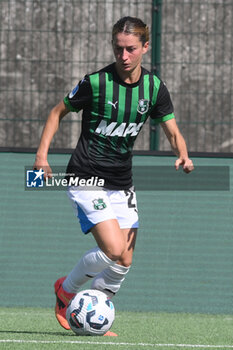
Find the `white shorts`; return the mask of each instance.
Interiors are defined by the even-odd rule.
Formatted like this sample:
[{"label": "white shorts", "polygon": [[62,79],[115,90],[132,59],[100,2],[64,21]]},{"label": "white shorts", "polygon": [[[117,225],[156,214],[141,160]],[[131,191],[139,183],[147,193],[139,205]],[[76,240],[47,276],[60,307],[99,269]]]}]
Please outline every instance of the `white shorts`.
[{"label": "white shorts", "polygon": [[87,190],[77,187],[70,187],[68,190],[68,195],[71,200],[76,215],[79,219],[82,231],[86,233],[90,232],[91,228],[98,223],[111,219],[117,219],[119,224],[120,228],[139,228],[138,217],[136,195],[133,189],[116,191],[116,190],[99,189],[97,190]]}]

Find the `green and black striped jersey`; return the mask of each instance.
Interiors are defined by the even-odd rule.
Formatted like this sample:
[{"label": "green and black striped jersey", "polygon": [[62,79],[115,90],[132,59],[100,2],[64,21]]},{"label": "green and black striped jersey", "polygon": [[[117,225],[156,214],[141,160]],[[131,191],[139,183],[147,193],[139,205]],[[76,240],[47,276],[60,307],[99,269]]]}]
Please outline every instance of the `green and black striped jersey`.
[{"label": "green and black striped jersey", "polygon": [[83,109],[81,136],[68,164],[67,173],[74,173],[79,177],[87,178],[95,176],[105,179],[105,186],[111,189],[126,189],[132,186],[132,178],[131,174],[132,160],[132,149],[135,141],[143,125],[149,116],[159,123],[174,118],[173,106],[167,89],[163,82],[153,74],[142,68],[141,76],[138,82],[133,84],[128,84],[122,81],[117,74],[114,63],[96,72],[85,76],[73,90],[64,98],[64,102],[68,109],[77,112]]}]

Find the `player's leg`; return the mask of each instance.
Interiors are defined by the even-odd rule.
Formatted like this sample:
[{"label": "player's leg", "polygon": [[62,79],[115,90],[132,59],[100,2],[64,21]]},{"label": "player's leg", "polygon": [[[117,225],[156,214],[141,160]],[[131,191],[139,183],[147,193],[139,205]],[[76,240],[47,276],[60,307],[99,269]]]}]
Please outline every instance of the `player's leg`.
[{"label": "player's leg", "polygon": [[121,236],[118,232],[117,241],[115,236],[117,235],[109,236],[109,230],[98,232],[98,224],[93,228],[92,232],[97,242],[104,252],[108,255],[110,248],[115,250],[119,243],[119,239],[124,249],[114,265],[110,265],[96,276],[92,282],[92,288],[98,289],[104,291],[111,298],[120,288],[129,270],[132,263],[133,254],[135,246],[138,226],[138,219],[136,195],[133,189],[125,191],[112,191],[110,197],[111,204],[115,214],[116,214],[118,223],[121,228]]},{"label": "player's leg", "polygon": [[102,271],[108,267],[115,264],[122,254],[125,249],[125,238],[116,219],[112,219],[97,224],[92,229],[93,234],[99,246],[87,251],[74,267],[73,269],[66,278],[61,278],[57,280],[54,286],[57,299],[55,310],[57,320],[61,324],[63,328],[68,329],[70,328],[66,318],[66,311],[69,301],[86,281],[97,276]]},{"label": "player's leg", "polygon": [[[98,247],[86,252],[64,281],[60,282],[60,278],[55,284],[55,292],[57,296],[56,312],[58,312],[57,319],[64,328],[68,329],[69,326],[65,318],[66,309],[69,301],[67,296],[77,292],[81,285],[89,279],[99,275],[99,279],[96,277],[93,287],[102,284],[101,289],[109,289],[111,296],[119,289],[130,267],[136,236],[136,229],[120,229],[119,222],[122,226],[129,227],[126,225],[137,226],[137,222],[138,218],[135,206],[132,202],[133,196],[131,192],[129,197],[129,192],[121,191],[110,191],[113,193],[111,201],[110,201],[106,191],[95,193],[84,191],[80,192],[74,191],[69,195],[72,197],[73,203],[78,210],[77,216],[79,217],[83,231],[90,229],[95,237]],[[60,295],[65,297],[67,302],[60,303]],[[113,280],[114,287],[108,286],[109,279]],[[104,270],[106,270],[103,276],[99,274]],[[107,269],[114,265],[113,269],[109,270]],[[100,281],[102,278],[104,281],[105,285]],[[115,209],[116,211],[118,220],[116,220]],[[64,322],[59,321],[60,317]],[[99,204],[101,208],[99,211]],[[111,208],[115,206],[114,210]],[[113,217],[108,220],[105,219]],[[93,203],[95,204],[93,209]]]},{"label": "player's leg", "polygon": [[92,227],[91,231],[96,241],[99,248],[107,255],[110,260],[116,261],[120,258],[125,249],[126,240],[124,234],[121,229],[117,220],[113,219],[111,220],[107,220],[99,223]]},{"label": "player's leg", "polygon": [[71,293],[77,293],[79,289],[85,282],[94,277],[107,267],[114,264],[121,256],[125,248],[124,246],[125,240],[121,230],[118,223],[116,219],[111,219],[99,223],[94,226],[91,230],[96,241],[98,246],[86,252],[74,267],[67,277],[63,284],[63,288]]},{"label": "player's leg", "polygon": [[[96,276],[97,274],[110,265],[114,264],[122,252],[123,248],[123,237],[116,244],[117,249],[113,249],[112,254],[107,253],[107,254],[98,247],[96,247],[86,252],[74,267],[67,277],[58,279],[54,286],[57,299],[55,308],[56,312],[56,316],[59,322],[64,328],[69,329],[69,326],[65,316],[66,311],[69,300],[87,280]],[[80,191],[71,189],[68,193],[76,214],[80,221],[81,227],[84,233],[88,232],[96,225],[100,222],[100,231],[110,232],[108,241],[106,245],[107,247],[109,243],[109,252],[112,250],[111,245],[114,241],[115,231],[119,232],[119,237],[121,237],[121,232],[117,221],[108,198],[107,191]],[[118,249],[121,245],[122,249]],[[103,221],[106,224],[102,224]]]},{"label": "player's leg", "polygon": [[[137,232],[137,228],[132,228],[128,229],[121,229],[122,234],[124,238],[124,249],[121,255],[118,259],[114,265],[110,265],[101,272],[93,279],[92,283],[91,288],[100,290],[106,293],[110,298],[116,294],[120,288],[129,270],[132,263],[134,249],[135,247]],[[102,247],[103,251],[106,247]],[[103,239],[102,242],[103,245]]]}]

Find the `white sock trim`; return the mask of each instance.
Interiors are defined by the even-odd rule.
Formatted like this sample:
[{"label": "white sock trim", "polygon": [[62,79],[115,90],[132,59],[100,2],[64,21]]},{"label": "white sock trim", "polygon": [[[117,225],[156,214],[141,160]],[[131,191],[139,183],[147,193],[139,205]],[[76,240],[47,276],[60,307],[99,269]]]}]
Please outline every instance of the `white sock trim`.
[{"label": "white sock trim", "polygon": [[128,267],[122,266],[115,263],[115,264],[106,268],[95,277],[92,282],[91,288],[95,289],[100,290],[107,294],[110,298],[117,293],[121,286],[124,280],[127,273],[129,272],[130,266]]},{"label": "white sock trim", "polygon": [[111,270],[117,273],[122,275],[126,275],[128,272],[131,266],[131,265],[127,267],[115,263],[115,264],[109,267]]}]

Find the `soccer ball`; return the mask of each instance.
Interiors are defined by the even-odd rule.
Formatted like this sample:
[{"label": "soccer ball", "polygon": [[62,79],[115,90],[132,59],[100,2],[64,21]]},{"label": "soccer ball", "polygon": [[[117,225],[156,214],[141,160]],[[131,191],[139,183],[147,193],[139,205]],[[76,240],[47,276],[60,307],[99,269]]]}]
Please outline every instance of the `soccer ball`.
[{"label": "soccer ball", "polygon": [[67,308],[66,314],[66,318],[72,330],[78,335],[104,335],[111,327],[113,323],[115,316],[115,309],[113,303],[107,298],[106,294],[100,291],[92,289],[88,289],[80,292],[71,300]]}]

